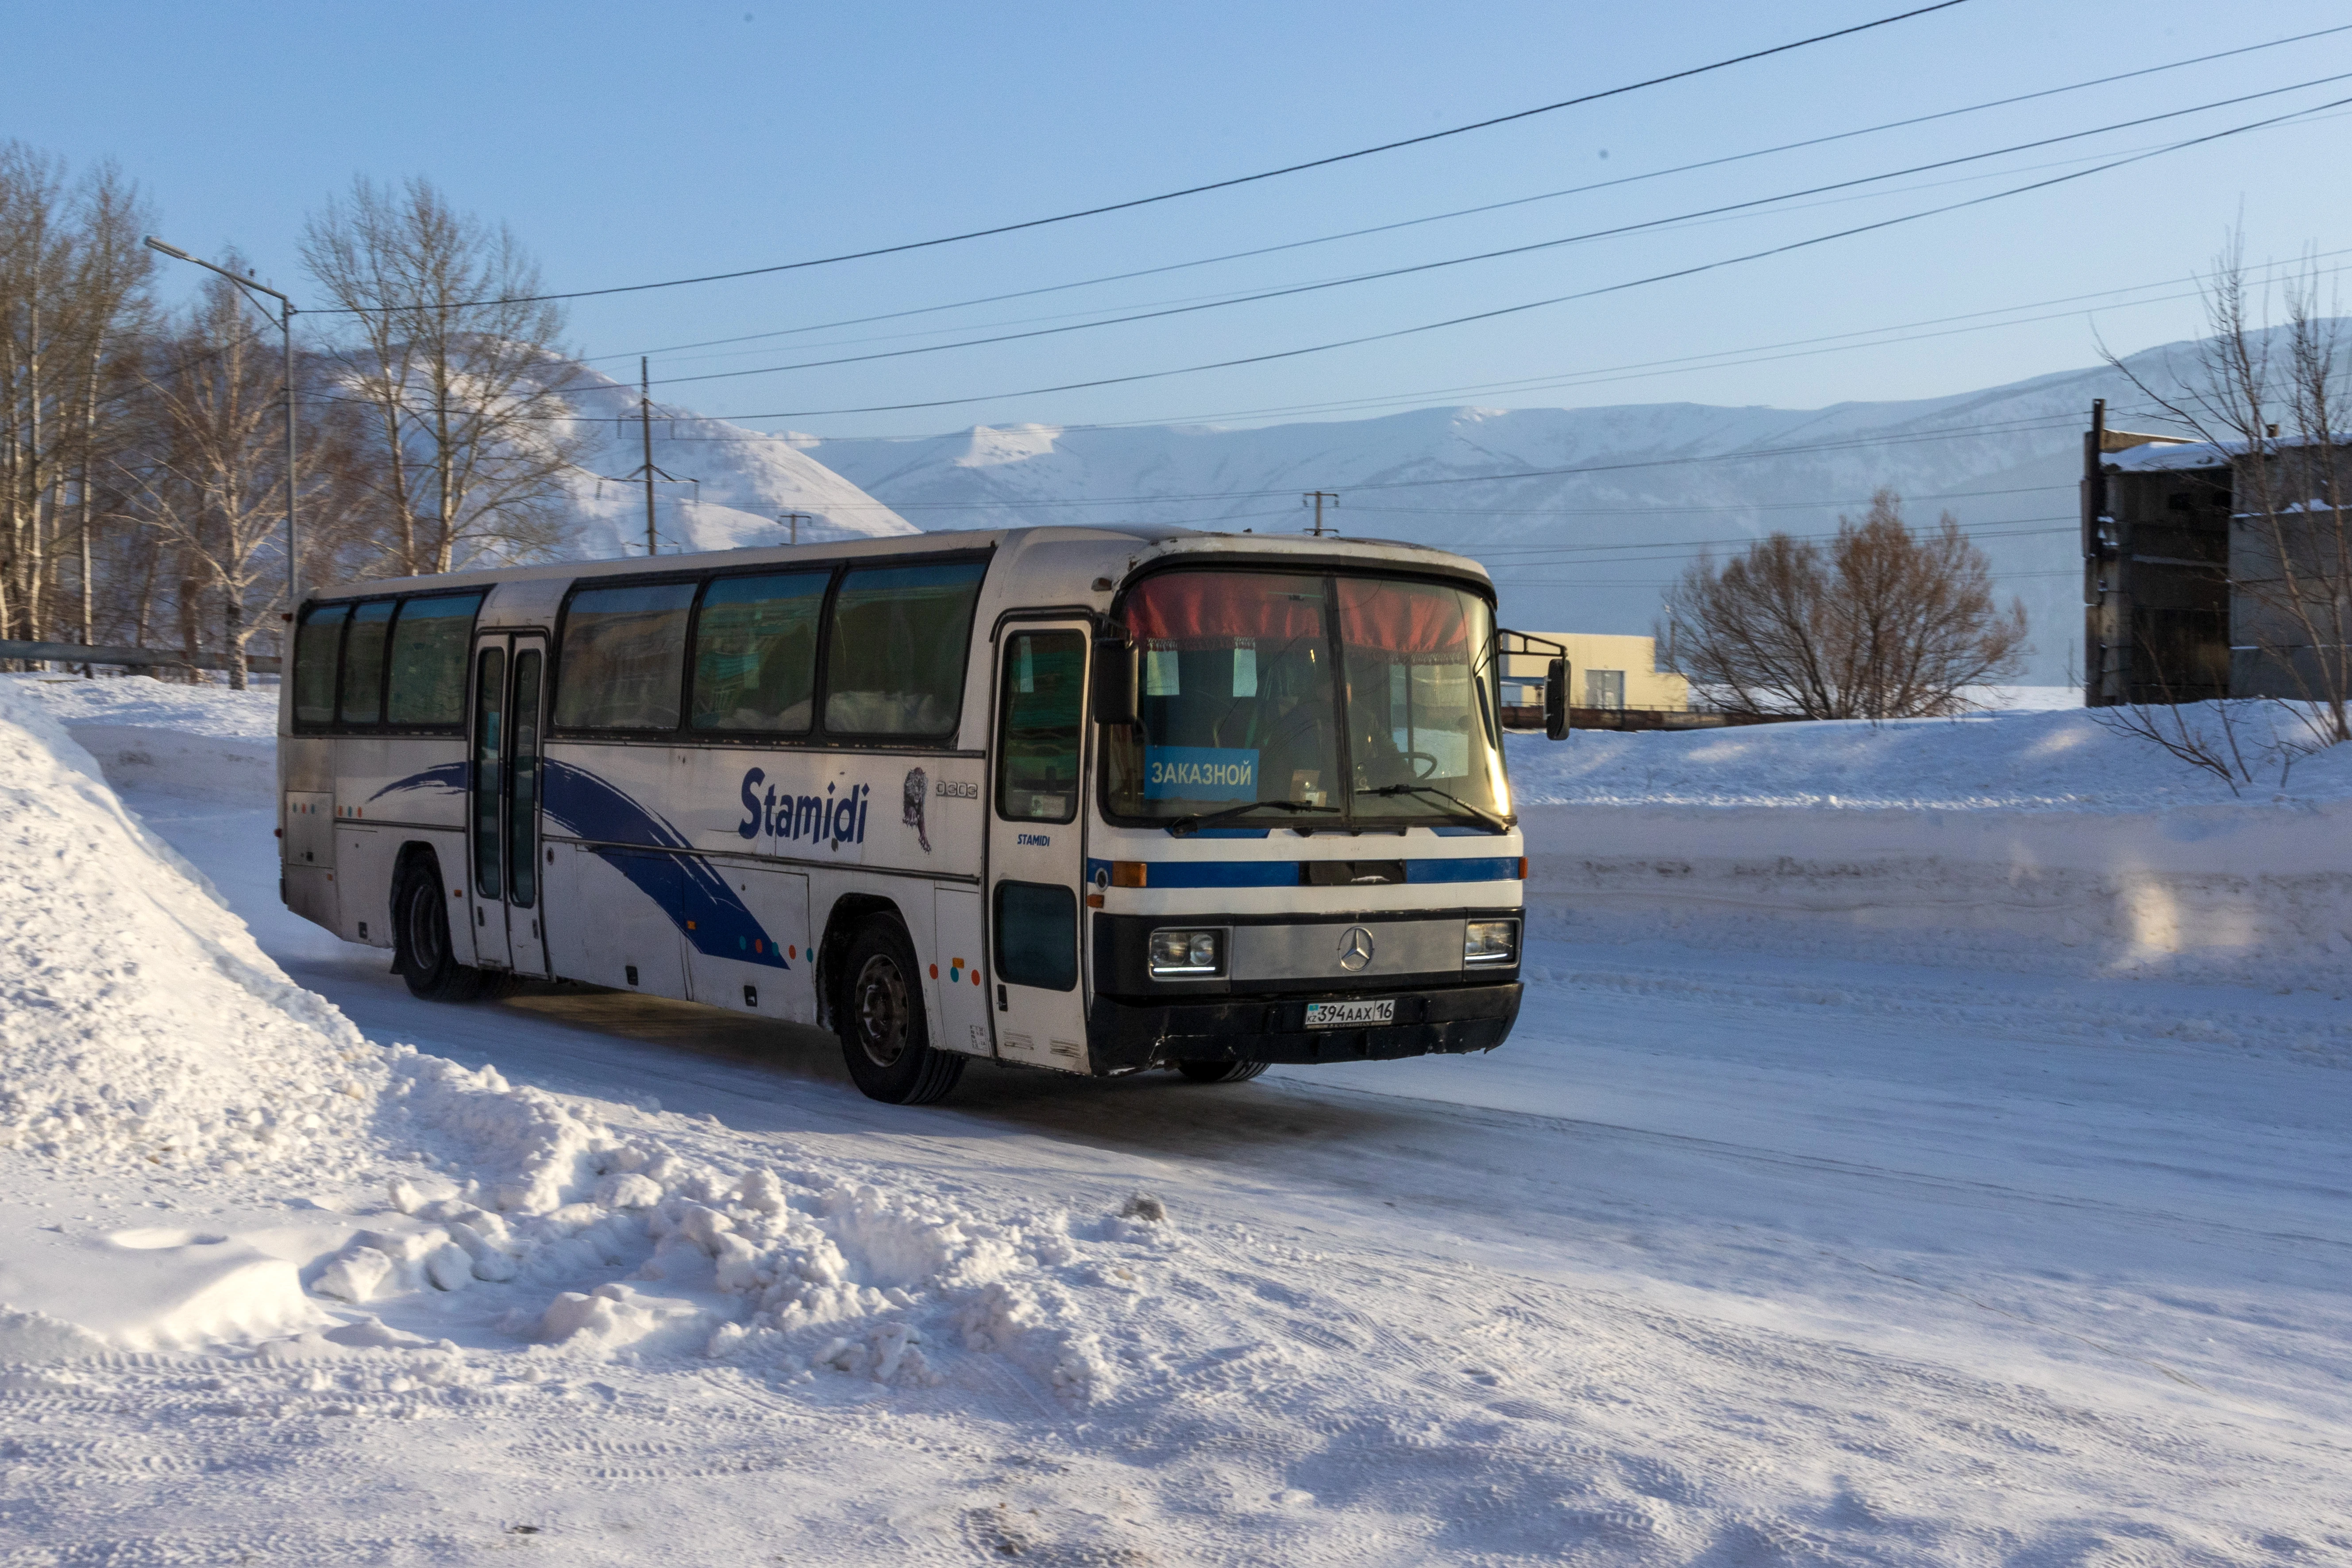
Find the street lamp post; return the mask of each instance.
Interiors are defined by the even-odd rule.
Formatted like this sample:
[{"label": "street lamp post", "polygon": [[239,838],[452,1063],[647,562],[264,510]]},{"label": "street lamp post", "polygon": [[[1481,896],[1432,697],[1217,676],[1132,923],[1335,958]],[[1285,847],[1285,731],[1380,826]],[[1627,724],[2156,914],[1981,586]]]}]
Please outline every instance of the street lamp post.
[{"label": "street lamp post", "polygon": [[[294,389],[294,363],[291,342],[291,318],[298,310],[287,295],[148,236],[144,245],[163,254],[212,270],[245,289],[269,295],[279,302],[278,319],[283,342],[285,450],[285,521],[287,532],[289,621],[300,611],[296,493],[297,430]],[[293,641],[290,632],[284,642],[290,656]],[[290,676],[290,659],[286,668]]]}]

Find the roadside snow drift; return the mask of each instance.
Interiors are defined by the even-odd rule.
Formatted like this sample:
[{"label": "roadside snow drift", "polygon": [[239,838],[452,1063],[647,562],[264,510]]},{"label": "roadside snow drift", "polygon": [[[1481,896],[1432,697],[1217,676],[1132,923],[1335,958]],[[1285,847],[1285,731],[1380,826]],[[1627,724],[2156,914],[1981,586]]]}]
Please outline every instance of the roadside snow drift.
[{"label": "roadside snow drift", "polygon": [[[1666,935],[1711,946],[1900,961],[2240,984],[2323,984],[2352,963],[2352,745],[2282,764],[2279,755],[2240,790],[2077,710],[1884,723],[1797,723],[1680,733],[1579,732],[1562,743],[1515,736],[1508,759],[1530,855],[1529,904],[1538,930],[1583,941],[1627,941]],[[2281,741],[2303,740],[2297,721],[2272,709]],[[2276,742],[2266,733],[2246,737],[2250,755]]]},{"label": "roadside snow drift", "polygon": [[384,1075],[377,1054],[330,1004],[291,984],[181,858],[127,814],[88,752],[10,683],[0,685],[0,1145],[62,1163],[145,1165],[237,1175],[247,1165],[336,1163],[364,1126]]},{"label": "roadside snow drift", "polygon": [[[18,681],[0,682],[0,1152],[55,1173],[247,1192],[373,1183],[303,1228],[272,1245],[161,1226],[56,1240],[0,1262],[0,1357],[187,1347],[286,1337],[299,1354],[401,1342],[362,1308],[472,1290],[507,1342],[746,1358],[805,1376],[812,1367],[919,1383],[932,1375],[922,1346],[935,1340],[1013,1355],[1054,1390],[1079,1399],[1097,1392],[1106,1370],[1040,1303],[1038,1269],[1077,1263],[1082,1244],[1058,1215],[1013,1226],[983,1224],[924,1194],[888,1193],[830,1171],[729,1167],[684,1158],[658,1140],[619,1137],[585,1105],[403,1047],[372,1045],[330,1003],[290,983],[193,868],[124,809],[91,757]],[[99,687],[57,698],[103,718],[152,719],[153,683],[134,681],[109,712]],[[237,738],[197,729],[183,737],[232,774]],[[1125,1241],[1173,1235],[1113,1216],[1092,1234]]]},{"label": "roadside snow drift", "polygon": [[[236,759],[268,755],[267,696],[0,677],[0,1561],[464,1563],[544,1548],[566,1564],[770,1562],[1885,1563],[2335,1562],[2352,1552],[2344,1499],[2347,1082],[2341,991],[2287,994],[1537,942],[1520,1027],[1506,1050],[1214,1088],[1138,1078],[1100,1084],[975,1066],[957,1103],[908,1110],[858,1097],[821,1037],[654,1000],[545,984],[461,1008],[411,998],[375,951],[341,945],[277,903],[270,799]],[[1947,733],[1806,726],[1745,752],[1591,736],[1527,760],[1520,777],[1598,842],[1615,822],[1882,823],[1895,856],[1904,824],[2098,816],[2072,805],[1990,800],[1998,773],[1895,796],[1885,754]],[[2007,722],[1969,727],[1921,780],[2000,755]],[[55,719],[92,738],[142,819],[116,799]],[[2195,798],[2112,803],[2167,823],[2231,803]],[[251,933],[150,827],[197,862],[252,922]],[[1804,777],[1843,769],[1831,808]]]}]

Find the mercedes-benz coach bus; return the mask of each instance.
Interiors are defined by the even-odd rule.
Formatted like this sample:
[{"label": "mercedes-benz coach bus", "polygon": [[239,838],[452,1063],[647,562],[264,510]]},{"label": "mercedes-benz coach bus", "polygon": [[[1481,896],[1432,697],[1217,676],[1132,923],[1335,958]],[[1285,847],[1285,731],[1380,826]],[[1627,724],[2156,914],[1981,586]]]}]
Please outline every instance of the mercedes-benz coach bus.
[{"label": "mercedes-benz coach bus", "polygon": [[497,976],[559,978],[831,1027],[862,1090],[893,1103],[937,1100],[973,1057],[1092,1076],[1170,1068],[1198,1082],[1239,1081],[1275,1063],[1322,1063],[1486,1050],[1504,1041],[1518,1009],[1524,854],[1504,769],[1493,585],[1474,561],[1409,544],[1128,528],[1048,527],[477,572],[357,584],[303,605],[280,720],[283,901],[346,940],[384,948],[418,996],[459,1000]]}]

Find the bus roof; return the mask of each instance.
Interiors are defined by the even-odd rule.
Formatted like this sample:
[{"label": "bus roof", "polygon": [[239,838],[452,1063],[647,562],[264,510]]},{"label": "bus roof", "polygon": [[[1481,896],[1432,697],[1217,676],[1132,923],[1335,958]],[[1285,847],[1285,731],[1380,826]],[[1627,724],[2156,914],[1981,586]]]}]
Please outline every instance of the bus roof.
[{"label": "bus roof", "polygon": [[551,563],[352,583],[316,592],[309,598],[324,601],[429,589],[729,569],[992,550],[1014,569],[1074,579],[1087,587],[1103,576],[1118,582],[1141,566],[1177,555],[1244,556],[1273,562],[1391,567],[1465,579],[1491,591],[1491,580],[1484,565],[1467,557],[1414,542],[1323,535],[1223,532],[1150,524],[1116,524],[930,532],[601,561]]}]

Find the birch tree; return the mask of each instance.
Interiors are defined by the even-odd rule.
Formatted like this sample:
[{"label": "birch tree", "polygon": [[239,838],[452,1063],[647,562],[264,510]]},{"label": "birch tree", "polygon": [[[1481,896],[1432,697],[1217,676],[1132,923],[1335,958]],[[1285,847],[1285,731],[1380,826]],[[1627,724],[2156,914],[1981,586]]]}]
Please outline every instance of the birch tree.
[{"label": "birch tree", "polygon": [[96,593],[89,544],[101,516],[93,502],[96,476],[110,444],[131,437],[118,415],[119,387],[140,352],[152,259],[137,241],[142,208],[136,190],[110,164],[69,181],[63,162],[16,141],[0,144],[0,636],[42,640],[71,629],[88,642]]},{"label": "birch tree", "polygon": [[[245,688],[247,642],[283,603],[285,483],[283,360],[267,323],[257,321],[241,291],[226,279],[208,274],[187,321],[159,344],[143,386],[152,417],[136,504],[181,568],[181,637],[191,655],[203,638],[198,622],[207,604],[216,617],[217,647],[230,658],[231,687]],[[232,254],[222,264],[241,272],[243,264]]]},{"label": "birch tree", "polygon": [[366,411],[369,479],[384,514],[377,572],[409,575],[545,556],[560,542],[565,479],[579,457],[563,395],[573,368],[556,345],[565,322],[560,304],[527,298],[541,291],[539,270],[509,229],[456,212],[428,181],[412,178],[394,189],[362,177],[307,224],[302,258],[341,318],[329,352],[342,396],[356,400]]}]

